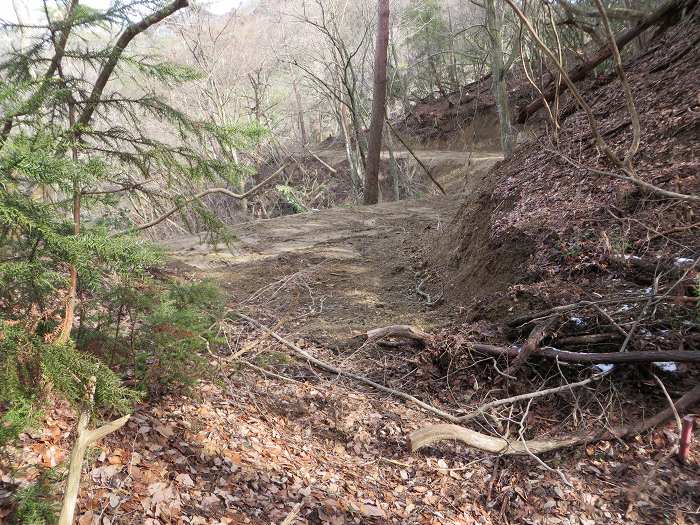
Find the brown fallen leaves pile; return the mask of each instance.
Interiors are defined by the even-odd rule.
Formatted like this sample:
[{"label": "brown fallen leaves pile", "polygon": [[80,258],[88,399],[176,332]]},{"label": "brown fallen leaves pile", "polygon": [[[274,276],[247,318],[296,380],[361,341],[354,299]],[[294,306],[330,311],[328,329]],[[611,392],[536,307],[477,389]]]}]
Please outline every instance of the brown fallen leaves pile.
[{"label": "brown fallen leaves pile", "polygon": [[[697,451],[685,467],[672,460],[656,463],[676,441],[672,425],[628,444],[605,442],[543,458],[552,466],[566,471],[568,486],[556,472],[544,470],[531,458],[499,458],[449,443],[410,455],[404,437],[426,422],[426,416],[414,408],[374,392],[355,390],[355,385],[317,376],[309,382],[290,381],[258,375],[242,367],[227,380],[201,384],[192,398],[172,394],[153,404],[141,406],[123,430],[110,436],[87,456],[78,513],[80,525],[185,523],[196,524],[281,523],[299,501],[303,504],[293,523],[317,524],[372,523],[430,524],[515,523],[577,524],[624,523],[662,519],[677,523],[691,522],[700,489]],[[63,473],[76,415],[60,402],[46,416],[42,430],[22,436],[22,447],[14,450],[3,462],[22,469],[2,472],[2,482],[20,486],[36,478],[43,469],[55,467]],[[309,369],[288,367],[277,372],[308,376]]]}]

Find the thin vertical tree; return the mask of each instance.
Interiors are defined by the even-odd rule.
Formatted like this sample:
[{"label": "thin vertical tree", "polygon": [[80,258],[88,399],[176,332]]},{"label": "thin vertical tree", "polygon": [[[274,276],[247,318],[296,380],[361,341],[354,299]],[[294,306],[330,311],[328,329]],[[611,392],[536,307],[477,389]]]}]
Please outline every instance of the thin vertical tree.
[{"label": "thin vertical tree", "polygon": [[513,149],[513,130],[511,124],[511,116],[510,112],[506,76],[509,66],[504,63],[503,38],[504,16],[504,6],[502,0],[486,0],[484,3],[485,9],[486,27],[489,35],[490,47],[491,76],[499,123],[499,131],[501,144],[504,156],[507,158],[511,156]]},{"label": "thin vertical tree", "polygon": [[378,23],[375,48],[372,111],[369,134],[368,146],[367,163],[364,192],[364,204],[374,204],[378,203],[379,189],[378,179],[380,159],[382,144],[382,136],[386,107],[387,67],[387,55],[389,36],[389,0],[378,0]]}]

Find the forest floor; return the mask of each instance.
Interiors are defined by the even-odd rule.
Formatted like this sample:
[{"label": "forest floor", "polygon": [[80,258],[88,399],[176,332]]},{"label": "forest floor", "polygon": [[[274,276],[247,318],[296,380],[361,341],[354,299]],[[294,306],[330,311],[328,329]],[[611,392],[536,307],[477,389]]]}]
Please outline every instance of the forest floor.
[{"label": "forest floor", "polygon": [[[501,458],[452,443],[430,447],[411,455],[405,438],[411,431],[439,420],[414,405],[318,370],[292,356],[281,343],[241,319],[230,321],[221,332],[229,343],[211,351],[212,376],[190,396],[174,393],[139,407],[125,428],[105,439],[87,463],[81,491],[79,525],[176,523],[207,524],[306,524],[385,523],[408,524],[535,523],[539,524],[658,523],[659,514],[683,524],[667,494],[698,491],[696,476],[656,466],[654,442],[638,441],[632,446],[594,445],[544,456],[549,466],[565,471],[565,482],[557,471],[543,468],[532,458]],[[229,246],[214,250],[193,237],[170,241],[170,273],[183,280],[214,279],[226,291],[229,307],[262,323],[319,359],[453,411],[464,410],[481,397],[483,360],[474,360],[471,371],[454,377],[411,345],[389,349],[364,342],[366,330],[393,324],[408,324],[433,332],[450,325],[461,313],[458,307],[440,300],[440,286],[420,287],[431,272],[418,248],[422,235],[446,228],[460,203],[463,172],[444,179],[450,195],[350,208],[338,208],[248,223],[232,228],[236,238]],[[24,453],[38,465],[56,466],[68,455],[74,414],[61,403],[49,414],[43,432],[26,440]],[[471,158],[469,174],[488,169],[498,157]],[[645,514],[652,489],[639,483],[653,471],[654,513]],[[533,418],[548,422],[557,414],[537,413]]]}]

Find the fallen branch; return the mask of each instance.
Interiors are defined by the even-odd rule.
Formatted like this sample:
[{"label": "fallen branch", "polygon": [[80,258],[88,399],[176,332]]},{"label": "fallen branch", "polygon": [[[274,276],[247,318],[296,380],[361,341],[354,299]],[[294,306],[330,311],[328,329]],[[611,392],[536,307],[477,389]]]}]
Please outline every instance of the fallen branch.
[{"label": "fallen branch", "polygon": [[512,328],[519,327],[533,321],[547,317],[554,314],[559,314],[577,310],[586,307],[593,307],[600,311],[600,306],[604,305],[627,304],[645,302],[649,300],[648,296],[632,297],[598,301],[589,301],[585,300],[570,304],[557,306],[543,310],[532,312],[519,316],[507,321],[507,325]]},{"label": "fallen branch", "polygon": [[604,332],[606,333],[589,334],[556,338],[557,345],[564,346],[583,345],[613,342],[620,339],[623,336],[617,332]]},{"label": "fallen branch", "polygon": [[527,340],[522,346],[522,350],[508,368],[504,372],[505,375],[514,375],[527,361],[532,353],[536,351],[539,345],[545,337],[548,329],[553,323],[556,317],[552,317],[535,326],[532,331]]},{"label": "fallen branch", "polygon": [[398,133],[390,122],[388,118],[386,118],[385,121],[391,131],[394,135],[414,159],[421,167],[429,178],[433,183],[440,191],[443,195],[447,195],[445,191],[441,184],[434,178],[431,172],[423,162],[417,156],[410,146],[408,145]]},{"label": "fallen branch", "polygon": [[337,174],[337,170],[331,166],[323,160],[316,154],[313,151],[309,150],[308,151],[313,158],[314,158],[333,174]]},{"label": "fallen branch", "polygon": [[88,429],[91,411],[94,399],[96,384],[96,379],[93,375],[89,380],[86,405],[80,413],[77,428],[78,434],[71,453],[68,478],[64,494],[63,503],[58,525],[72,525],[78,496],[83,461],[88,447],[109,434],[121,428],[129,420],[130,414],[92,430]]},{"label": "fallen branch", "polygon": [[[647,351],[599,353],[572,352],[549,347],[545,347],[538,350],[532,356],[554,359],[564,362],[590,364],[614,364],[637,363],[647,363],[668,361],[679,362],[700,362],[700,351],[687,351],[683,350],[673,351]],[[509,348],[479,343],[469,343],[469,349],[482,354],[516,358],[520,353],[517,348]]]},{"label": "fallen branch", "polygon": [[299,514],[301,510],[302,506],[302,502],[298,502],[292,509],[285,519],[279,525],[291,525]]},{"label": "fallen branch", "polygon": [[471,447],[488,452],[505,455],[518,455],[539,454],[586,443],[597,441],[613,439],[620,439],[641,433],[662,423],[674,416],[674,410],[678,412],[684,412],[700,401],[700,385],[698,385],[685,394],[673,405],[674,409],[667,408],[648,419],[642,420],[634,424],[621,426],[609,431],[581,434],[573,436],[548,440],[513,441],[484,434],[452,424],[432,425],[415,431],[409,435],[409,440],[411,451],[415,451],[423,447],[445,440],[455,440],[460,441]]},{"label": "fallen branch", "polygon": [[584,380],[575,383],[571,383],[547,389],[497,400],[484,404],[474,411],[464,416],[460,416],[457,420],[461,423],[465,423],[487,413],[492,409],[504,405],[532,399],[572,389],[578,387],[583,386],[598,380],[608,375],[608,372],[594,375]]},{"label": "fallen branch", "polygon": [[303,350],[296,345],[262,324],[246,315],[239,312],[232,311],[228,313],[246,321],[265,332],[275,339],[289,348],[296,354],[317,367],[331,373],[341,376],[349,378],[391,395],[405,400],[415,404],[423,409],[436,415],[442,419],[453,422],[458,422],[459,418],[451,414],[432,406],[409,394],[384,386],[369,379],[337,368],[312,356],[307,352]]}]

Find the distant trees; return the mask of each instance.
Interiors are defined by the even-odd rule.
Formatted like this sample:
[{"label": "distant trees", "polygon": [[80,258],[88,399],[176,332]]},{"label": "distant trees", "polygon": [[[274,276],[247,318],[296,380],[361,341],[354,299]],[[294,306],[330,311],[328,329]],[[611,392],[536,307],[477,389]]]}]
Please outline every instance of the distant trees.
[{"label": "distant trees", "polygon": [[432,93],[435,89],[443,96],[447,95],[448,91],[455,88],[455,84],[451,82],[449,86],[445,86],[445,80],[455,81],[453,68],[448,66],[451,35],[447,21],[444,16],[443,3],[438,0],[412,0],[405,10],[404,17],[410,29],[405,41],[408,58],[413,67],[411,73],[414,79],[414,96],[423,93]]}]

